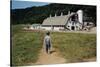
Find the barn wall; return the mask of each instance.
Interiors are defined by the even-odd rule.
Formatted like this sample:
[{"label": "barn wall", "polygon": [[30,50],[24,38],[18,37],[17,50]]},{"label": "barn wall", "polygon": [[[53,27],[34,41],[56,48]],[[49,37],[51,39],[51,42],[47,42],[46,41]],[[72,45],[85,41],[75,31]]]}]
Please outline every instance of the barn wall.
[{"label": "barn wall", "polygon": [[47,30],[51,30],[53,28],[51,27],[41,27],[41,29]]},{"label": "barn wall", "polygon": [[59,31],[60,29],[64,29],[64,27],[41,27],[42,29],[47,30],[54,30]]}]

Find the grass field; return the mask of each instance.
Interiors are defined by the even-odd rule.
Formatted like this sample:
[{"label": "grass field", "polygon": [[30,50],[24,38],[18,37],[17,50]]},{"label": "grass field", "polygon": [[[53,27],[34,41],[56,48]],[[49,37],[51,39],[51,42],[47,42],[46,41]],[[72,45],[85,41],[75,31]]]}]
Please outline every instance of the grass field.
[{"label": "grass field", "polygon": [[59,49],[60,53],[67,61],[72,62],[81,62],[85,59],[93,58],[96,57],[96,34],[89,34],[75,33],[53,33],[52,36],[52,42],[55,48]]},{"label": "grass field", "polygon": [[38,56],[39,52],[42,47],[42,39],[43,39],[41,35],[43,34],[38,32],[33,33],[35,32],[23,31],[20,29],[23,28],[19,25],[15,25],[17,26],[13,26],[12,29],[12,65],[15,65],[13,66],[18,65],[28,65],[29,63],[29,66],[32,62],[32,64],[35,63],[38,58]]},{"label": "grass field", "polygon": [[[51,35],[53,47],[57,49],[62,56],[63,57],[67,60],[65,61],[75,62],[79,62],[84,60],[82,59],[88,59],[94,57],[96,57],[96,34],[90,34],[74,33],[67,33],[61,32],[63,33],[59,32],[51,32]],[[24,26],[19,25],[15,25],[13,26],[12,27],[12,38],[11,36],[12,42],[12,65],[27,65],[34,64],[37,60],[39,56],[39,54],[43,44],[43,40],[44,34],[46,32],[40,32],[24,31],[20,29]]]}]

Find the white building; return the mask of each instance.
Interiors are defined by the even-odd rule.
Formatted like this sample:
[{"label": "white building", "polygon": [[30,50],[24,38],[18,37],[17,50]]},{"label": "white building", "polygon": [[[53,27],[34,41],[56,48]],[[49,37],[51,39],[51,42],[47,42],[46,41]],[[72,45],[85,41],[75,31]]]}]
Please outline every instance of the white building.
[{"label": "white building", "polygon": [[28,28],[32,30],[35,29],[36,29],[36,30],[41,28],[41,24],[33,24]]},{"label": "white building", "polygon": [[42,29],[49,30],[81,30],[83,26],[83,11],[81,10],[79,10],[75,13],[68,13],[68,15],[63,15],[63,14],[62,12],[60,16],[57,16],[56,13],[54,17],[51,17],[51,14],[50,17],[46,18],[43,22],[42,25]]}]

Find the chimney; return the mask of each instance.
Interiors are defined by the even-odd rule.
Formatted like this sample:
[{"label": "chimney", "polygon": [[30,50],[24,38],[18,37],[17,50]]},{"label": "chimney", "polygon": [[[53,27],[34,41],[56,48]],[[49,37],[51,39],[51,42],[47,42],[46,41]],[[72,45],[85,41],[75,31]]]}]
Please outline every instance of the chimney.
[{"label": "chimney", "polygon": [[51,16],[52,18],[51,13],[49,17],[51,18]]},{"label": "chimney", "polygon": [[61,16],[63,16],[63,12],[61,12]]},{"label": "chimney", "polygon": [[70,14],[70,11],[68,11],[68,14]]},{"label": "chimney", "polygon": [[55,18],[57,16],[55,12]]}]

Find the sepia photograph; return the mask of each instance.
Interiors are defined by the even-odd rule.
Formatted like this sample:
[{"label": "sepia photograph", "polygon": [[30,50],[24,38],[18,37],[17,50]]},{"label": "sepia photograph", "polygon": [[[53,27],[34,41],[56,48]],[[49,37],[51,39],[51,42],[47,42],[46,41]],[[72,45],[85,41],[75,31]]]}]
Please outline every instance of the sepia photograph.
[{"label": "sepia photograph", "polygon": [[96,62],[97,54],[96,55],[97,49],[96,44],[97,33],[96,28],[97,30],[97,16],[96,18],[97,6],[95,5],[90,5],[78,4],[60,3],[43,2],[29,1],[25,1],[14,0],[10,1],[10,41],[11,61],[11,66],[27,66],[42,65],[61,64],[77,63],[90,62]]}]

